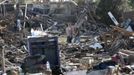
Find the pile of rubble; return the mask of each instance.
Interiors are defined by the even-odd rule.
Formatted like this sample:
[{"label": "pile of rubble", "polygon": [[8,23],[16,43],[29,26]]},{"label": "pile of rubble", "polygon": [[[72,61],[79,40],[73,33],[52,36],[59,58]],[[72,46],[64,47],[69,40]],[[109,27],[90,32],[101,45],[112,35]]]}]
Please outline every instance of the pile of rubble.
[{"label": "pile of rubble", "polygon": [[[12,25],[9,20],[1,20],[0,25],[0,36],[1,34],[0,39],[1,43],[0,44],[0,48],[1,46],[0,51],[0,55],[2,56],[2,50],[4,50],[5,61],[5,65],[7,68],[11,68],[9,67],[20,65],[23,61],[23,60],[28,54],[27,50],[26,49],[26,44],[22,41],[24,41],[24,38],[22,36],[22,32],[15,32],[11,29],[14,29]],[[0,64],[2,67],[2,57],[0,59],[1,59]],[[0,67],[1,69],[3,68],[1,67]]]},{"label": "pile of rubble", "polygon": [[[96,36],[92,36],[84,37],[84,41],[80,41],[82,42],[79,44],[73,44],[63,45],[59,45],[61,52],[61,63],[63,68],[67,71],[74,71],[87,70],[87,74],[90,75],[103,75],[107,73],[112,74],[110,75],[117,74],[122,75],[122,74],[126,75],[127,74],[132,75],[133,71],[132,65],[133,67],[133,62],[132,57],[133,59],[134,40],[134,33],[132,32],[127,31],[124,29],[119,27],[113,26],[112,27],[109,32],[105,32],[100,35]],[[116,55],[117,57],[119,53],[119,57],[115,58]],[[129,67],[128,69],[128,65],[132,67],[131,68]],[[126,70],[128,71],[124,71],[124,69]],[[83,38],[83,36],[80,37]],[[128,63],[129,61],[129,65]],[[111,66],[113,67],[110,67]]]},{"label": "pile of rubble", "polygon": [[[80,13],[77,14],[80,14],[76,23],[80,27],[81,33],[84,35],[81,35],[81,43],[79,44],[59,44],[60,54],[61,67],[63,72],[86,70],[87,71],[87,75],[99,75],[110,74],[112,75],[116,74],[120,74],[122,75],[124,72],[124,75],[129,74],[133,75],[134,71],[133,63],[134,45],[134,32],[131,32],[127,31],[123,28],[117,26],[107,27],[103,24],[95,22],[92,16],[91,17],[91,12],[87,11],[91,9],[86,9],[89,7],[84,7],[82,11],[84,12]],[[28,30],[32,27],[27,25],[26,26],[22,31],[17,31],[14,27],[16,26],[13,20],[9,19],[7,20],[1,20],[0,25],[0,52],[1,50],[0,55],[2,55],[2,50],[4,50],[5,59],[6,63],[5,66],[8,67],[20,65],[24,62],[24,60],[29,54],[27,50],[26,43],[26,39],[29,34],[30,36],[30,31]],[[58,23],[58,20],[54,20],[50,15],[40,16],[40,14],[38,14],[36,19],[43,25],[43,30],[47,30],[54,34],[55,30],[57,30],[57,34],[64,35],[66,26],[65,27],[65,22]],[[92,18],[93,19],[89,22],[85,17],[87,17],[86,13],[90,14],[90,18]],[[29,19],[27,21],[30,25],[35,20]],[[2,67],[2,61],[0,61],[0,67]],[[1,71],[3,69],[1,68],[0,68]],[[0,59],[2,60],[2,56]],[[31,16],[29,15],[31,19]],[[40,27],[40,26],[41,25],[37,26]]]}]

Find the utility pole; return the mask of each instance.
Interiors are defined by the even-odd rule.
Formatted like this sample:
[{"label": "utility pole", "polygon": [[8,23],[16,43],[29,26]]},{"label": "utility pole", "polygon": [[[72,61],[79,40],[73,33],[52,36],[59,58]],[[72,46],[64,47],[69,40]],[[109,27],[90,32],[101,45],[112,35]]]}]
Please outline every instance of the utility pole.
[{"label": "utility pole", "polygon": [[[25,21],[25,19],[27,16],[27,4],[25,6],[25,10],[24,19]],[[25,27],[26,22],[24,21],[23,27],[24,29]]]},{"label": "utility pole", "polygon": [[5,4],[3,2],[3,14],[4,18],[5,16],[6,10],[5,12],[6,8],[5,10]]}]

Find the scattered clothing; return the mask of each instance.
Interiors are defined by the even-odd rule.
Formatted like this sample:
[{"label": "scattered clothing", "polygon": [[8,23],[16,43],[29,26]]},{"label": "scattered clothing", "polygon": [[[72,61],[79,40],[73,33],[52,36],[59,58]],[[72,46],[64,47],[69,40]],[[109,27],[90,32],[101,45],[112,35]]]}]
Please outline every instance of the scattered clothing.
[{"label": "scattered clothing", "polygon": [[17,28],[20,32],[22,30],[22,26],[21,21],[20,19],[17,19]]}]

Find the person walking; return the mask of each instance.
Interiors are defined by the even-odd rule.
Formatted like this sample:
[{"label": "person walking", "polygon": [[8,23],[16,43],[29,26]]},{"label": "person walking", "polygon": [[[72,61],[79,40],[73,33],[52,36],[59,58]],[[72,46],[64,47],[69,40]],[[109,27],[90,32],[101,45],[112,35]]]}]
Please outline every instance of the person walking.
[{"label": "person walking", "polygon": [[73,38],[72,42],[75,43],[79,44],[80,42],[80,31],[78,27],[74,25],[73,28],[73,32],[72,30],[73,34]]},{"label": "person walking", "polygon": [[67,39],[67,43],[72,43],[73,34],[72,31],[72,27],[71,23],[68,23],[67,26],[66,31]]}]

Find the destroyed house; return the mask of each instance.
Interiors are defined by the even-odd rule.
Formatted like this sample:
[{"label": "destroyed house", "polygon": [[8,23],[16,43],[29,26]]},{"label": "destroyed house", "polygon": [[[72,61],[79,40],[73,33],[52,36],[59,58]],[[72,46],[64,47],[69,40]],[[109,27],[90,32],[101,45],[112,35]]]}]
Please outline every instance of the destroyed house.
[{"label": "destroyed house", "polygon": [[72,19],[75,19],[76,12],[75,14],[76,10],[77,12],[77,7],[74,3],[70,2],[61,2],[63,3],[55,2],[50,2],[49,4],[45,3],[47,4],[34,4],[32,8],[33,12],[37,14],[44,14],[49,15],[54,18],[57,19],[65,21]]},{"label": "destroyed house", "polygon": [[71,21],[76,19],[76,15],[75,17],[76,13],[74,12],[77,12],[77,7],[74,3],[70,2],[63,2],[61,3],[51,3],[51,7],[50,10],[51,8],[50,12],[53,12],[52,17],[53,17],[60,20],[66,21],[70,21],[71,19]]}]

